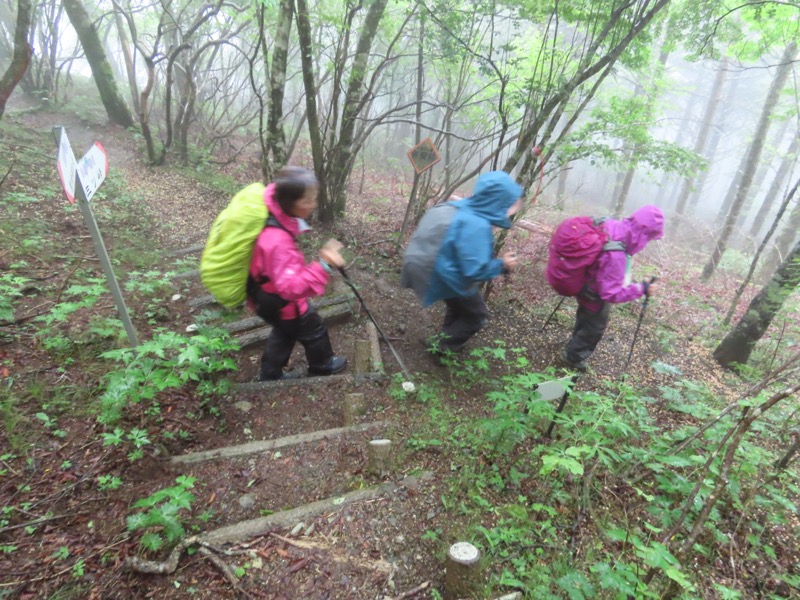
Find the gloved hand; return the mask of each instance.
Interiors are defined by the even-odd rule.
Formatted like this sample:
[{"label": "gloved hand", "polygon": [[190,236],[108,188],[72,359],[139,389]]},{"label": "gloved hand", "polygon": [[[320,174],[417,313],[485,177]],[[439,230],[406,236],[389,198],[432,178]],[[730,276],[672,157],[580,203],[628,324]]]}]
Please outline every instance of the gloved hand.
[{"label": "gloved hand", "polygon": [[503,263],[502,272],[503,274],[507,274],[511,272],[517,264],[519,259],[516,253],[512,251],[506,252],[500,257]]}]

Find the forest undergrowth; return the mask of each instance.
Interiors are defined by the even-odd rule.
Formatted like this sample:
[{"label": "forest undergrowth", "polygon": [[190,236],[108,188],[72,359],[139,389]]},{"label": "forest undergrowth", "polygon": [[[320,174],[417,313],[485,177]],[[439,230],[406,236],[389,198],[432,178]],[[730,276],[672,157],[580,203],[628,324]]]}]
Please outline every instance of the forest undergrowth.
[{"label": "forest undergrowth", "polygon": [[[800,345],[800,301],[795,294],[740,375],[719,369],[709,355],[724,332],[721,316],[747,267],[746,256],[729,250],[717,276],[705,285],[697,282],[702,251],[663,241],[636,266],[639,277],[660,276],[661,282],[630,364],[625,361],[640,307],[619,308],[590,373],[578,380],[563,411],[541,399],[537,386],[562,376],[544,348],[555,348],[569,326],[569,317],[558,314],[547,335],[538,331],[555,303],[541,276],[545,236],[518,229],[509,242],[525,257],[519,274],[492,294],[493,324],[465,356],[449,358],[443,370],[415,361],[418,387],[409,393],[396,375],[385,386],[386,412],[405,435],[397,456],[408,472],[433,471],[432,500],[441,516],[415,542],[435,559],[420,579],[433,578],[429,597],[441,598],[443,557],[450,542],[469,540],[482,550],[487,577],[481,598],[519,590],[528,598],[787,598],[800,596],[800,529],[798,525],[798,349]],[[158,597],[234,597],[238,592],[257,596],[254,558],[244,554],[229,558],[233,582],[211,567],[195,571],[190,580],[122,573],[127,556],[164,559],[172,547],[217,519],[213,505],[196,501],[201,482],[185,474],[151,494],[146,482],[160,455],[203,446],[200,423],[215,422],[237,376],[237,349],[224,330],[202,324],[196,336],[184,332],[191,320],[172,298],[190,291],[174,274],[195,267],[191,260],[168,258],[153,240],[173,240],[172,249],[186,245],[187,232],[201,229],[248,172],[210,177],[208,164],[202,186],[215,191],[198,220],[165,211],[142,186],[175,176],[166,168],[135,179],[131,175],[147,168],[131,153],[123,170],[114,165],[93,203],[142,342],[130,349],[77,209],[64,201],[55,172],[55,154],[46,114],[31,113],[2,120],[1,176],[0,315],[0,597],[39,598],[145,597],[123,591],[150,589]],[[348,253],[360,270],[399,288],[395,239],[405,206],[385,200],[402,196],[391,179],[369,171],[366,188],[331,233],[348,242]],[[546,232],[560,217],[543,200],[528,216]],[[385,577],[358,597],[394,597]],[[128,144],[126,132],[93,127],[90,133]],[[348,585],[342,584],[318,597],[349,598]],[[300,571],[296,563],[285,562],[283,578]],[[412,587],[413,572],[391,584]],[[418,517],[409,513],[395,518],[408,523]],[[390,300],[376,314],[388,315]]]}]

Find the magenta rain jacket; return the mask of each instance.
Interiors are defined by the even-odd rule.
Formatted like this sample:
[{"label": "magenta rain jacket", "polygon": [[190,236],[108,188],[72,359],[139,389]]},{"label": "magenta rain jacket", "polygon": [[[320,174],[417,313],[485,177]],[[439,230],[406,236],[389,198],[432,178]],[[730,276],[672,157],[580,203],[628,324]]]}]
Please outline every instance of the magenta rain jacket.
[{"label": "magenta rain jacket", "polygon": [[266,292],[278,294],[289,303],[281,309],[281,319],[290,320],[303,315],[308,309],[307,298],[323,294],[330,277],[317,261],[306,263],[304,255],[296,245],[296,237],[305,230],[300,228],[302,220],[290,216],[283,212],[274,197],[275,185],[270,183],[264,190],[264,198],[269,212],[285,229],[273,226],[266,226],[257,239],[250,267],[250,273],[257,281],[266,278],[270,279],[260,287]]},{"label": "magenta rain jacket", "polygon": [[[604,301],[614,303],[625,303],[640,298],[644,293],[644,286],[640,283],[624,284],[629,257],[638,253],[651,241],[661,239],[664,234],[664,217],[662,212],[657,206],[647,205],[637,210],[633,215],[622,220],[607,220],[602,225],[611,240],[624,242],[627,252],[611,251],[603,252],[594,266],[590,268],[588,288]],[[601,308],[601,304],[579,296],[578,301],[589,310],[596,311]]]}]

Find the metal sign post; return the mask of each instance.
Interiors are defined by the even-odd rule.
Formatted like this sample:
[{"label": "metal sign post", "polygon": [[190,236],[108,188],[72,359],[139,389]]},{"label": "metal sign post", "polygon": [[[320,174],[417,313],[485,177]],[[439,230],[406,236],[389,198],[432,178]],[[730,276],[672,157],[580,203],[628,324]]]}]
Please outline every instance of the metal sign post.
[{"label": "metal sign post", "polygon": [[77,164],[63,126],[57,126],[52,129],[59,149],[58,158],[58,172],[68,199],[72,204],[77,200],[85,222],[90,232],[96,253],[100,261],[121,320],[126,331],[130,345],[134,347],[138,345],[137,335],[132,323],[123,297],[116,278],[102,237],[93,214],[89,201],[107,174],[108,166],[107,157],[102,146],[97,142]]}]

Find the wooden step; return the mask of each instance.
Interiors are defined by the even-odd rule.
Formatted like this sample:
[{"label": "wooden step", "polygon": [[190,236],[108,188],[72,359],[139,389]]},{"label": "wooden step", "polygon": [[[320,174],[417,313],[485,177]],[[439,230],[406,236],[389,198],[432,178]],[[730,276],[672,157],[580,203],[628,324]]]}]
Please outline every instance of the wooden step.
[{"label": "wooden step", "polygon": [[201,252],[205,246],[205,241],[188,247],[183,248],[174,250],[166,254],[169,257],[178,257],[199,252]]},{"label": "wooden step", "polygon": [[357,374],[347,373],[325,376],[305,376],[294,379],[290,379],[258,382],[245,382],[237,384],[235,390],[242,392],[265,392],[286,387],[299,386],[309,386],[329,384],[336,382],[347,382],[357,386],[362,383],[369,381],[380,381],[387,376],[383,373],[375,373]]},{"label": "wooden step", "polygon": [[432,478],[429,473],[423,473],[420,477],[407,476],[398,483],[389,482],[372,487],[354,491],[343,495],[328,498],[287,510],[274,513],[268,516],[239,522],[231,525],[222,527],[205,533],[200,536],[201,540],[210,544],[234,543],[250,538],[266,534],[275,529],[292,527],[310,517],[339,510],[343,507],[358,501],[373,499],[396,491],[402,487],[417,487],[420,480]]},{"label": "wooden step", "polygon": [[[324,307],[319,310],[320,315],[326,324],[331,324],[346,319],[352,315],[352,310],[349,304],[344,301],[339,303]],[[239,336],[236,339],[242,349],[264,342],[272,331],[272,326],[265,326]]]},{"label": "wooden step", "polygon": [[275,449],[319,440],[352,433],[365,431],[375,428],[383,427],[387,424],[383,421],[367,423],[288,436],[271,440],[259,440],[234,446],[230,446],[172,457],[169,461],[175,464],[183,464],[200,462],[219,458],[223,459],[267,452]]}]

